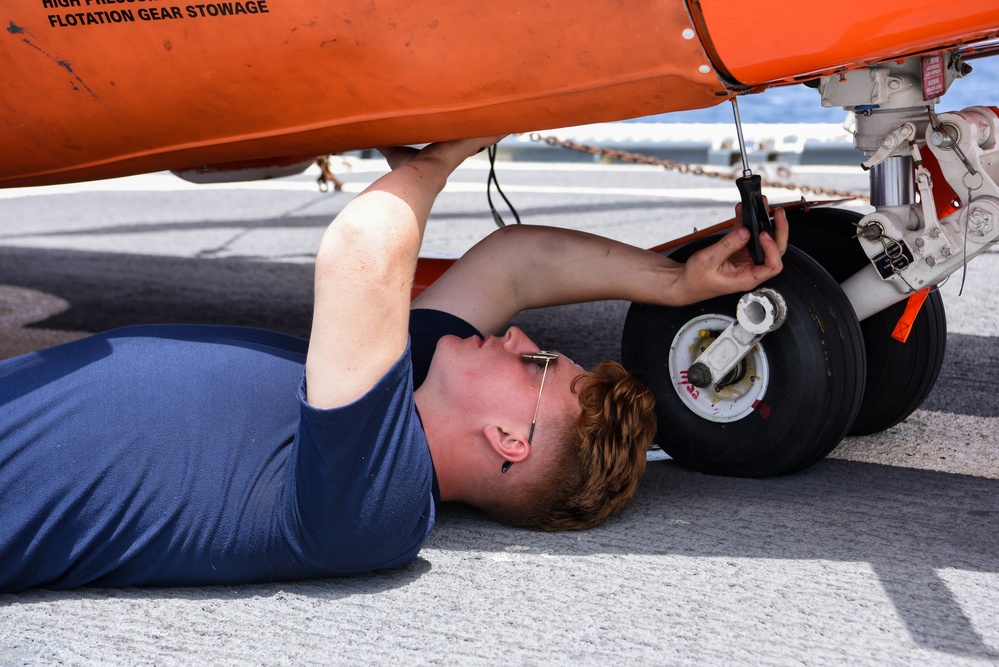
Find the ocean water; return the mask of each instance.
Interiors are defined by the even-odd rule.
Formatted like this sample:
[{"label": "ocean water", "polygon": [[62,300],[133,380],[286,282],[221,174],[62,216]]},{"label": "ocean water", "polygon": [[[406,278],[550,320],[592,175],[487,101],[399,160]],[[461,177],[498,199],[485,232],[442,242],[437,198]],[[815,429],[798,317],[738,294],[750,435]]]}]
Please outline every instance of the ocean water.
[{"label": "ocean water", "polygon": [[[846,117],[846,112],[839,108],[822,108],[818,90],[799,85],[770,89],[760,94],[743,96],[739,100],[740,117],[743,123],[842,123]],[[999,106],[999,55],[970,61],[974,70],[969,76],[955,81],[936,107],[937,112],[958,110],[975,105],[990,105]],[[708,109],[662,114],[635,119],[626,122],[705,123],[733,123],[733,112],[730,104],[726,103]]]}]

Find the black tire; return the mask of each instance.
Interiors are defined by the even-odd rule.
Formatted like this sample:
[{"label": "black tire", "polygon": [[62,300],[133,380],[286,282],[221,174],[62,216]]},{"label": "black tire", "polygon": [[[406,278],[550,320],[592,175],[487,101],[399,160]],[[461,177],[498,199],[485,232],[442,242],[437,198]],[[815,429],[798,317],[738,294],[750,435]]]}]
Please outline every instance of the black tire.
[{"label": "black tire", "polygon": [[[866,349],[867,371],[863,402],[849,435],[864,435],[882,431],[901,422],[920,406],[929,394],[938,378],[946,349],[947,331],[943,299],[938,291],[929,294],[912,326],[907,342],[901,343],[891,336],[906,306],[906,300],[894,305],[864,320],[861,324]],[[863,216],[853,211],[834,209],[814,209],[810,211],[797,210],[788,214],[790,225],[789,242],[808,254],[827,270],[840,284],[869,262],[858,241],[852,238],[856,231],[854,224]]]},{"label": "black tire", "polygon": [[[852,424],[860,405],[866,368],[862,335],[854,311],[840,287],[819,264],[801,252],[789,247],[782,273],[765,284],[783,294],[788,306],[788,318],[781,328],[765,336],[747,359],[747,377],[757,378],[735,388],[699,390],[710,393],[695,396],[670,367],[671,360],[685,363],[697,350],[687,344],[689,334],[716,316],[733,318],[739,294],[678,308],[632,304],[625,322],[622,345],[622,361],[656,395],[658,426],[657,443],[677,462],[704,473],[745,477],[761,477],[794,472],[817,462],[836,446]],[[685,247],[672,256],[682,261],[704,242]],[[709,409],[693,402],[705,398]]]}]

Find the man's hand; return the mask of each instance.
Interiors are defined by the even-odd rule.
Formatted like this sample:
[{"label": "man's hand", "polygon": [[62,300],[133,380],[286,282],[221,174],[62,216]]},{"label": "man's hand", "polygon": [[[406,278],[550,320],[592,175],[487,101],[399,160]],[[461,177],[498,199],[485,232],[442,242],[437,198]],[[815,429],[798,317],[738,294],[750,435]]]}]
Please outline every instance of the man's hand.
[{"label": "man's hand", "polygon": [[[739,224],[716,243],[693,254],[683,266],[673,291],[680,299],[674,304],[679,305],[694,303],[725,294],[749,291],[779,273],[783,267],[781,258],[786,250],[788,235],[788,225],[785,213],[781,208],[774,212],[775,238],[765,233],[761,234],[760,241],[765,253],[765,264],[756,265],[750,255],[748,247],[750,232]],[[736,210],[736,219],[741,221],[740,204]]]},{"label": "man's hand", "polygon": [[385,158],[392,170],[396,169],[417,159],[444,159],[447,164],[454,165],[451,170],[469,157],[489,146],[499,142],[505,135],[495,136],[430,144],[421,150],[408,146],[386,147],[377,149]]}]

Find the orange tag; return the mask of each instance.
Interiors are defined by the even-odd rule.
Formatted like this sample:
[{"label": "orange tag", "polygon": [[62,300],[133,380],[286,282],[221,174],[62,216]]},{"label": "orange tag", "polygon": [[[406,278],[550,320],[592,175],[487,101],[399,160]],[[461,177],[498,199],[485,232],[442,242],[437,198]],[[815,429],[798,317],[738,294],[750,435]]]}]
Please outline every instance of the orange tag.
[{"label": "orange tag", "polygon": [[902,343],[906,342],[911,331],[912,326],[925,300],[930,292],[931,287],[926,287],[910,295],[906,307],[891,336]]}]

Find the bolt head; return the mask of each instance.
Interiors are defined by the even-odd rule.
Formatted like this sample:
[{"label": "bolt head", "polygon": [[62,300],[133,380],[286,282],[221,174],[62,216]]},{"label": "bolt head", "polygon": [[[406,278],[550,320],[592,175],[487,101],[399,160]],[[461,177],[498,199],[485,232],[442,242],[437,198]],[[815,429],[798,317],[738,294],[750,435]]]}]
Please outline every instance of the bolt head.
[{"label": "bolt head", "polygon": [[710,369],[704,364],[699,362],[693,364],[688,370],[687,379],[691,384],[697,387],[702,388],[709,386],[712,380]]}]

